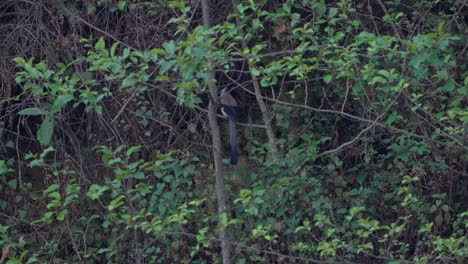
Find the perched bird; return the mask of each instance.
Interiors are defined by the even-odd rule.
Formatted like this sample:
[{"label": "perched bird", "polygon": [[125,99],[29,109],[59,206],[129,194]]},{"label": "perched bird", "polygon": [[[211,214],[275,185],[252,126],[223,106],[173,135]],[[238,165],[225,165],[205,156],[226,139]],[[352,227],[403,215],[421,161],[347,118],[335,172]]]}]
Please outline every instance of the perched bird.
[{"label": "perched bird", "polygon": [[236,123],[238,119],[239,115],[239,108],[237,102],[231,94],[227,87],[221,91],[220,98],[220,109],[223,115],[228,118],[229,122],[230,147],[230,164],[234,165],[238,163],[238,158],[236,140]]}]

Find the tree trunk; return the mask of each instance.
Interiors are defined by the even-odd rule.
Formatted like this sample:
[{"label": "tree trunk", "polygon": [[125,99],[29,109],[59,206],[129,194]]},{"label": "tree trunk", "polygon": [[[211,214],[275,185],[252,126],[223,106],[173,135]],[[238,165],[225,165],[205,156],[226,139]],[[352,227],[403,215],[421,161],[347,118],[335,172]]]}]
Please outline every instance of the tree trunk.
[{"label": "tree trunk", "polygon": [[[208,77],[209,81],[208,85],[210,97],[208,116],[212,139],[215,170],[215,176],[216,182],[215,186],[218,206],[218,215],[227,214],[227,211],[225,185],[223,171],[223,167],[221,155],[221,143],[219,127],[217,120],[216,108],[218,104],[218,92],[215,85],[214,66],[213,60],[209,57],[208,62],[209,69],[208,72]],[[221,241],[222,259],[224,264],[230,264],[231,262],[230,245],[228,239],[227,227],[220,227],[219,232],[219,240]],[[204,26],[208,29],[210,28],[209,4],[207,0],[201,0]]]}]

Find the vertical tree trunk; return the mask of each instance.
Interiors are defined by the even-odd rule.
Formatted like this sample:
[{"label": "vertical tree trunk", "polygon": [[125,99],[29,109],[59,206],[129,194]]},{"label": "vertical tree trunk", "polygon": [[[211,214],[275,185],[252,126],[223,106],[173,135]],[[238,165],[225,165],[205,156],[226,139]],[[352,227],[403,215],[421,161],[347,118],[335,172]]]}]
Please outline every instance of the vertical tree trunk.
[{"label": "vertical tree trunk", "polygon": [[[216,182],[215,186],[218,206],[218,211],[219,215],[227,213],[226,196],[221,153],[221,143],[219,127],[217,120],[216,110],[218,98],[218,92],[215,85],[214,66],[213,60],[209,57],[208,62],[209,69],[208,72],[208,77],[209,81],[208,85],[209,89],[210,97],[208,116],[212,139],[215,170],[215,176]],[[223,264],[230,264],[231,262],[230,245],[228,239],[227,227],[220,227],[219,232],[219,239],[221,242]],[[208,0],[201,0],[204,26],[208,29],[212,26],[210,26],[209,5]]]}]

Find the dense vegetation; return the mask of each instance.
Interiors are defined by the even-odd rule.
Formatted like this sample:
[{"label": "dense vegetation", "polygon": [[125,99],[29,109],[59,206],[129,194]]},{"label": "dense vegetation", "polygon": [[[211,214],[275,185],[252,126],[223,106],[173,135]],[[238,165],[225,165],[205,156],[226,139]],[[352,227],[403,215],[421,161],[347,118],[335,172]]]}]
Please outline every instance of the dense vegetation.
[{"label": "dense vegetation", "polygon": [[[462,0],[376,0],[230,1],[60,0],[5,0],[0,2],[0,210],[0,263],[273,263],[466,263],[468,254],[468,125],[467,2]],[[212,94],[228,85],[241,108],[237,135],[240,158],[238,166],[228,165],[228,123],[218,112],[219,136],[216,121],[208,118],[218,104]],[[222,138],[221,150],[216,147],[216,139]],[[224,163],[216,162],[221,153]]]}]

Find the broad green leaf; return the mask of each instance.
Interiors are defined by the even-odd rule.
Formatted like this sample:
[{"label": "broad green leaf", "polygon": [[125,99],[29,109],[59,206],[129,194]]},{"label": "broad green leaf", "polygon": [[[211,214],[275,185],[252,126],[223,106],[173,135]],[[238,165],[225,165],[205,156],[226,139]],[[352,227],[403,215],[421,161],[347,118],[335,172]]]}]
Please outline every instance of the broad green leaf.
[{"label": "broad green leaf", "polygon": [[68,210],[66,209],[62,210],[61,212],[57,213],[56,218],[57,220],[62,221],[63,221],[68,212]]},{"label": "broad green leaf", "polygon": [[45,194],[52,192],[58,189],[61,186],[58,184],[53,184],[51,185],[45,190],[42,192]]},{"label": "broad green leaf", "polygon": [[52,198],[56,200],[60,200],[61,198],[61,196],[59,192],[50,192],[52,193],[48,193],[47,196],[47,197]]},{"label": "broad green leaf", "polygon": [[167,61],[164,61],[161,63],[160,74],[163,74],[169,70],[176,62],[175,60],[171,60]]},{"label": "broad green leaf", "polygon": [[168,56],[169,56],[174,54],[176,50],[176,46],[173,40],[172,40],[168,42],[166,42],[162,44]]},{"label": "broad green leaf", "polygon": [[251,73],[256,76],[258,76],[256,77],[260,76],[261,73],[259,69],[254,67],[251,68]]},{"label": "broad green leaf", "polygon": [[12,257],[5,263],[8,264],[22,264],[23,262],[19,259]]},{"label": "broad green leaf", "polygon": [[100,39],[99,37],[99,39],[95,45],[95,49],[100,51],[105,49],[105,42],[102,36]]},{"label": "broad green leaf", "polygon": [[109,211],[113,211],[114,209],[119,207],[124,204],[122,200],[126,197],[123,195],[121,195],[119,196],[110,202],[110,203],[107,208]]},{"label": "broad green leaf", "polygon": [[27,214],[28,211],[24,210],[20,210],[19,213],[19,217],[20,219],[24,219]]},{"label": "broad green leaf", "polygon": [[25,67],[23,66],[27,63],[26,62],[23,58],[19,57],[17,57],[12,60],[18,64],[16,65],[18,65],[22,67]]},{"label": "broad green leaf", "polygon": [[163,49],[157,48],[153,48],[155,49],[151,49],[149,52],[150,55],[165,55],[166,53]]},{"label": "broad green leaf", "polygon": [[10,172],[12,172],[14,171],[6,166],[8,165],[6,165],[4,160],[0,160],[0,175]]},{"label": "broad green leaf", "polygon": [[48,208],[46,209],[50,209],[56,207],[61,207],[62,205],[60,201],[60,200],[55,199],[48,203],[46,207]]},{"label": "broad green leaf", "polygon": [[331,74],[324,76],[324,78],[323,79],[326,84],[329,84],[330,83],[332,79],[332,75]]},{"label": "broad green leaf", "polygon": [[128,48],[124,48],[122,55],[122,58],[125,59],[130,55],[130,49]]},{"label": "broad green leaf", "polygon": [[329,11],[328,17],[331,18],[332,18],[338,13],[338,9],[336,8],[330,8]]},{"label": "broad green leaf", "polygon": [[39,108],[28,108],[24,109],[17,113],[20,115],[36,116],[39,115],[45,115],[46,113],[45,111]]},{"label": "broad green leaf", "polygon": [[118,8],[119,10],[123,10],[124,9],[126,5],[126,1],[120,0],[118,4]]},{"label": "broad green leaf", "polygon": [[91,198],[93,200],[99,199],[99,198],[105,191],[109,190],[109,187],[105,186],[102,186],[94,184],[92,185],[91,185],[87,193],[87,196]]},{"label": "broad green leaf", "polygon": [[37,132],[37,138],[41,145],[45,146],[49,145],[50,142],[53,134],[54,126],[54,120],[47,116],[42,123],[38,131]]},{"label": "broad green leaf", "polygon": [[111,57],[114,57],[115,56],[115,52],[117,48],[119,43],[117,42],[115,42],[111,47],[111,49],[110,53]]},{"label": "broad green leaf", "polygon": [[359,45],[363,43],[370,43],[370,42],[375,40],[376,36],[373,34],[369,32],[363,31],[357,36],[356,37],[356,42],[355,40],[356,45]]},{"label": "broad green leaf", "polygon": [[16,179],[14,179],[7,182],[8,187],[10,187],[10,189],[15,190],[16,190],[17,186],[17,182]]},{"label": "broad green leaf", "polygon": [[159,55],[164,55],[165,53],[166,52],[162,49],[156,48],[151,50],[148,52],[148,56],[149,55],[151,60],[154,62],[158,60]]},{"label": "broad green leaf", "polygon": [[23,201],[23,196],[21,195],[15,195],[15,200],[14,198],[15,203],[21,203],[19,202]]},{"label": "broad green leaf", "polygon": [[145,175],[144,173],[140,171],[140,172],[135,173],[134,176],[135,179],[139,179],[141,180],[145,179]]},{"label": "broad green leaf", "polygon": [[128,149],[126,155],[127,153],[127,157],[131,157],[129,156],[136,152],[138,152],[141,148],[141,146],[137,145],[139,146],[133,146]]}]

